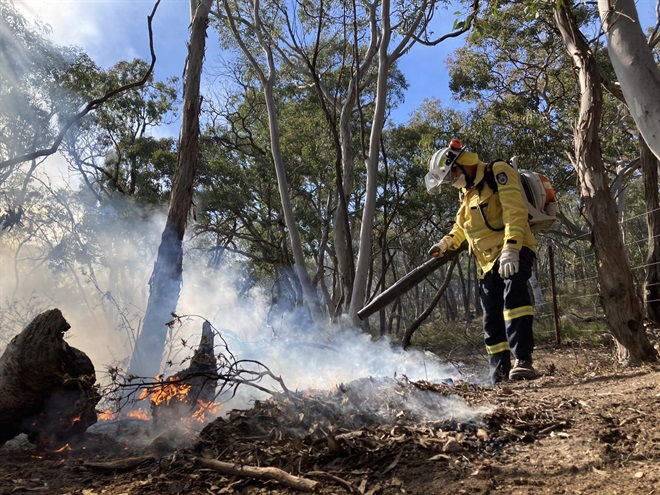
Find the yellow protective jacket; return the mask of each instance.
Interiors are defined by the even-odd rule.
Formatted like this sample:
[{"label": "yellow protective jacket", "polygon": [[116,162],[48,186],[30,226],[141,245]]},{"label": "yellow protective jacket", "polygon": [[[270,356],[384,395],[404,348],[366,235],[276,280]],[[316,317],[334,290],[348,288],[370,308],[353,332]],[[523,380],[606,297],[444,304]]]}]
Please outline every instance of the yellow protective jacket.
[{"label": "yellow protective jacket", "polygon": [[528,209],[523,199],[519,173],[505,161],[495,161],[492,165],[493,174],[497,185],[497,193],[490,187],[484,177],[487,163],[478,162],[474,185],[470,188],[461,190],[461,206],[456,216],[455,223],[449,234],[443,238],[449,243],[449,249],[456,249],[467,239],[471,253],[475,255],[478,268],[478,279],[491,270],[499,257],[504,246],[520,251],[523,246],[536,251],[536,241],[528,222]]}]

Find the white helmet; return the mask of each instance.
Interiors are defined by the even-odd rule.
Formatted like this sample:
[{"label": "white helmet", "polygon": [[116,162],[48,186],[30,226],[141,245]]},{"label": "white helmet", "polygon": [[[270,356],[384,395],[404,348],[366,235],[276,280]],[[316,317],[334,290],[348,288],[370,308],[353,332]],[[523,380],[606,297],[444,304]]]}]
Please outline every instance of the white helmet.
[{"label": "white helmet", "polygon": [[430,194],[438,194],[441,184],[451,185],[451,175],[452,166],[465,149],[460,140],[456,138],[452,138],[449,147],[436,151],[432,156],[429,163],[429,171],[425,177],[426,190]]}]

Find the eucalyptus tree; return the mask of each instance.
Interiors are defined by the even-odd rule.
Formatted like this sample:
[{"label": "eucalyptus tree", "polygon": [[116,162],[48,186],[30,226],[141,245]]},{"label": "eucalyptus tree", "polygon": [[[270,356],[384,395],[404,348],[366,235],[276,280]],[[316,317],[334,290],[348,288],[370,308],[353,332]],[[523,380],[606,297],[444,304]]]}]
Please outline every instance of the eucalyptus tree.
[{"label": "eucalyptus tree", "polygon": [[656,26],[655,34],[648,42],[642,30],[634,0],[598,0],[598,8],[607,40],[608,52],[630,112],[650,150],[660,159],[660,70],[651,50],[660,42],[660,35]]},{"label": "eucalyptus tree", "polygon": [[632,0],[616,0],[611,2],[599,1],[598,8],[607,42],[607,50],[619,83],[621,94],[620,99],[624,100],[630,113],[635,121],[641,135],[640,142],[640,163],[644,184],[644,194],[647,210],[646,214],[648,234],[644,297],[646,302],[646,315],[651,321],[660,322],[660,312],[658,301],[660,301],[660,214],[658,210],[659,198],[657,185],[658,177],[658,162],[660,158],[660,80],[660,69],[658,65],[658,50],[660,43],[660,18],[656,19],[655,27],[646,39],[642,30],[635,4]]},{"label": "eucalyptus tree", "polygon": [[317,295],[313,287],[307,270],[298,227],[292,207],[288,181],[281,150],[278,119],[274,91],[279,69],[276,60],[276,43],[272,36],[279,31],[277,6],[269,5],[264,8],[259,1],[245,5],[240,2],[233,3],[226,0],[222,0],[221,22],[225,22],[244,57],[248,60],[251,67],[260,83],[266,105],[272,158],[276,173],[283,215],[290,239],[290,244],[294,260],[294,268],[304,295],[304,301],[314,319],[320,319],[321,314]]},{"label": "eucalyptus tree", "polygon": [[149,285],[149,294],[143,327],[137,338],[129,366],[129,373],[138,376],[156,376],[159,371],[166,339],[166,325],[176,308],[181,288],[182,278],[183,249],[182,244],[193,202],[193,192],[198,162],[200,128],[199,124],[201,105],[200,88],[210,8],[213,0],[199,0],[191,3],[190,40],[188,44],[188,54],[184,75],[184,82],[181,129],[179,137],[177,163],[173,179],[168,213],[166,221]]},{"label": "eucalyptus tree", "polygon": [[[338,155],[335,164],[336,204],[332,235],[340,273],[341,311],[355,321],[355,315],[365,302],[369,273],[372,267],[372,241],[377,194],[381,136],[387,109],[393,95],[390,83],[396,61],[420,40],[430,43],[441,40],[431,40],[427,29],[437,7],[445,2],[426,0],[413,3],[391,3],[386,0],[366,3],[354,2],[274,2],[266,8],[258,2],[224,2],[219,21],[229,27],[244,56],[250,61],[250,67],[261,81],[265,97],[268,102],[273,158],[278,175],[284,211],[297,269],[313,307],[316,295],[308,284],[308,273],[302,270],[304,260],[294,216],[290,209],[285,170],[281,163],[277,130],[279,126],[271,94],[276,80],[287,75],[293,80],[315,88],[332,130],[332,139]],[[360,221],[351,226],[349,206],[355,188],[356,160],[359,155],[365,168],[365,194],[358,207],[362,212]],[[469,18],[451,33],[456,36],[469,28]],[[360,230],[358,243],[353,242],[353,233]],[[354,135],[356,129],[359,134],[357,151]],[[355,116],[359,119],[359,126],[354,128]],[[477,2],[473,2],[470,13],[476,9]]]},{"label": "eucalyptus tree", "polygon": [[[145,203],[156,204],[166,201],[174,169],[174,143],[172,138],[153,138],[154,130],[171,122],[175,111],[177,78],[173,78],[165,82],[156,81],[151,73],[143,85],[131,92],[123,93],[71,128],[63,140],[62,152],[67,159],[73,172],[78,174],[83,182],[102,204],[106,198],[116,194]],[[103,94],[110,88],[122,86],[127,81],[135,80],[148,71],[148,64],[143,60],[135,59],[131,61],[122,61],[107,70],[89,70],[75,74],[66,83],[66,87],[84,87],[88,97],[93,98]]]},{"label": "eucalyptus tree", "polygon": [[0,183],[4,192],[5,214],[13,211],[13,215],[3,215],[4,230],[12,226],[11,222],[18,222],[25,207],[24,203],[30,181],[43,158],[34,156],[27,164],[23,161],[13,162],[9,160],[49,146],[58,130],[58,123],[68,117],[69,103],[76,100],[75,94],[61,84],[62,79],[67,79],[69,71],[95,69],[93,62],[77,49],[57,46],[48,39],[49,31],[45,25],[29,23],[15,8],[12,2],[0,2],[0,41],[3,46],[0,64]]},{"label": "eucalyptus tree", "polygon": [[[274,285],[273,297],[280,305],[286,301],[292,308],[301,304],[301,289],[297,277],[290,268],[294,263],[286,233],[275,170],[272,165],[266,105],[257,88],[245,84],[242,92],[229,99],[220,109],[214,101],[209,111],[214,124],[205,131],[203,167],[200,174],[199,233],[214,236],[222,253],[232,252],[251,261],[263,284],[270,282]],[[274,89],[281,126],[280,139],[284,165],[286,169],[292,204],[300,230],[301,245],[306,259],[315,259],[319,267],[314,277],[323,294],[329,313],[333,304],[330,291],[323,288],[326,281],[327,263],[332,251],[329,240],[329,220],[332,191],[329,166],[332,161],[331,147],[326,144],[327,126],[313,98],[286,85]]]},{"label": "eucalyptus tree", "polygon": [[629,261],[617,223],[616,208],[610,194],[601,152],[600,138],[598,133],[602,119],[603,103],[600,68],[580,29],[572,6],[565,1],[556,6],[555,19],[575,71],[579,86],[580,106],[574,132],[575,150],[574,163],[580,179],[582,200],[584,204],[584,214],[591,228],[594,249],[599,268],[598,273],[600,299],[608,319],[608,325],[616,342],[620,361],[629,364],[657,360],[657,353],[649,341],[643,325],[641,306],[637,296]]},{"label": "eucalyptus tree", "polygon": [[[148,160],[157,170],[137,175],[135,193],[147,198],[150,186],[163,184],[161,170],[166,168],[166,153],[148,148],[151,137],[142,143],[119,135],[134,121],[129,114],[154,114],[162,111],[163,99],[158,103],[141,98],[149,92],[164,91],[165,84],[149,82],[149,88],[134,94],[118,92],[118,101],[108,101],[103,97],[151,72],[147,64],[138,61],[121,63],[109,71],[103,70],[78,48],[58,47],[48,39],[49,30],[39,24],[31,24],[14,9],[12,2],[1,2],[0,35],[5,48],[2,52],[0,115],[2,130],[0,141],[0,181],[7,210],[1,214],[5,246],[14,249],[15,273],[23,275],[15,280],[11,293],[18,297],[20,287],[27,287],[41,267],[48,267],[56,276],[52,284],[42,284],[44,295],[64,286],[67,278],[78,281],[68,293],[90,304],[84,305],[92,313],[91,293],[82,290],[85,282],[93,281],[102,292],[119,297],[118,287],[100,282],[115,263],[108,261],[122,252],[118,245],[125,239],[138,237],[117,235],[114,254],[100,249],[108,229],[109,212],[119,206],[106,198],[105,205],[85,197],[85,191],[76,190],[76,178],[68,182],[57,179],[50,166],[38,167],[53,151],[52,142],[64,143],[59,150],[77,172],[82,172],[85,179],[92,177],[102,181],[101,170],[105,171],[107,152],[123,146],[122,153],[144,163]],[[80,108],[97,108],[95,112],[81,112]],[[103,101],[109,106],[107,110],[100,106]],[[86,162],[77,161],[83,155]],[[89,107],[87,101],[97,102]],[[27,162],[19,158],[28,156]],[[114,114],[112,122],[107,119]]]}]

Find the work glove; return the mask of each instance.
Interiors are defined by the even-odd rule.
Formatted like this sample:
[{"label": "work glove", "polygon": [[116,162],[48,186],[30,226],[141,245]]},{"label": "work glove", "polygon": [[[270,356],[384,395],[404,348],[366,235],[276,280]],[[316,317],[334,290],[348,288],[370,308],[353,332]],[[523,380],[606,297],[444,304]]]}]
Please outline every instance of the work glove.
[{"label": "work glove", "polygon": [[509,248],[503,248],[499,261],[499,274],[502,278],[506,279],[510,278],[518,272],[519,268],[519,251],[515,249]]},{"label": "work glove", "polygon": [[449,242],[443,238],[439,242],[435,244],[430,248],[428,252],[429,256],[436,257],[440,257],[446,252],[449,247]]}]

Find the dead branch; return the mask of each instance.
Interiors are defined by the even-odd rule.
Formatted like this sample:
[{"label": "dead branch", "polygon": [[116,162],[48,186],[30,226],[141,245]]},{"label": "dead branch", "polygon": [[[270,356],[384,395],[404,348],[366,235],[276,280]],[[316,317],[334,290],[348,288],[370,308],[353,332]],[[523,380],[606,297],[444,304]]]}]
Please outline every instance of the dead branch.
[{"label": "dead branch", "polygon": [[102,462],[84,462],[83,465],[88,468],[101,471],[126,471],[137,467],[146,462],[156,461],[156,457],[151,455],[146,456],[130,457]]},{"label": "dead branch", "polygon": [[311,471],[306,474],[316,476],[320,478],[324,478],[331,481],[343,486],[351,493],[359,493],[359,489],[351,483],[335,475],[328,473],[324,471]]},{"label": "dead branch", "polygon": [[308,492],[313,491],[318,487],[318,482],[305,478],[293,475],[278,468],[270,467],[260,467],[235,464],[202,457],[194,459],[204,466],[215,470],[224,474],[251,478],[255,479],[276,481],[292,488]]}]

